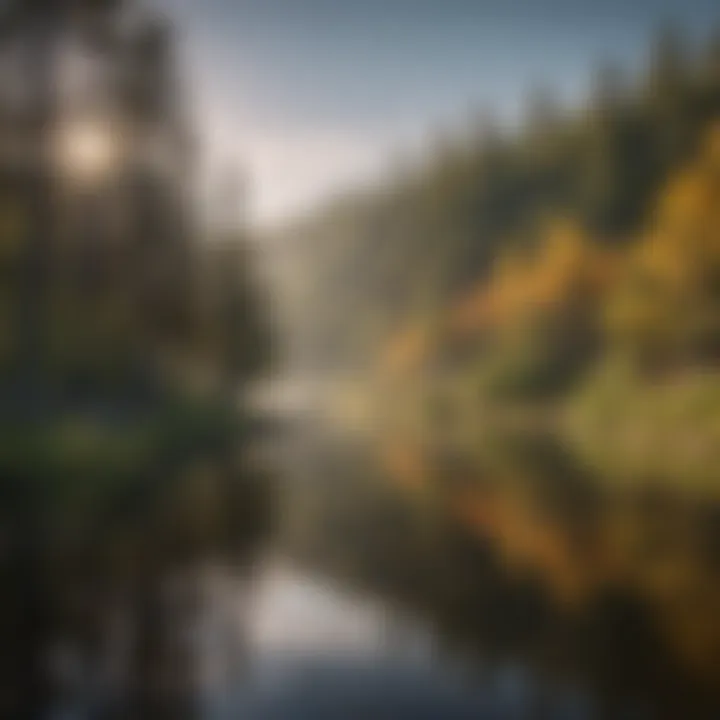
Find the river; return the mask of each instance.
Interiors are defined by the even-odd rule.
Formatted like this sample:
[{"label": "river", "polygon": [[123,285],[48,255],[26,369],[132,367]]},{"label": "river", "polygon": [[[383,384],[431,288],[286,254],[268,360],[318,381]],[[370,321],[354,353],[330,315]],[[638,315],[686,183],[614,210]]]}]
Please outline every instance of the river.
[{"label": "river", "polygon": [[[197,716],[220,720],[227,718],[547,718],[553,719],[630,718],[665,719],[720,717],[720,507],[713,501],[658,487],[610,484],[593,474],[551,437],[498,438],[473,452],[445,449],[401,438],[358,436],[321,423],[304,422],[265,429],[253,457],[268,466],[276,487],[274,530],[252,563],[239,569],[208,561],[193,574],[201,599],[199,612],[175,619],[193,649]],[[70,704],[57,718],[93,717]]]}]

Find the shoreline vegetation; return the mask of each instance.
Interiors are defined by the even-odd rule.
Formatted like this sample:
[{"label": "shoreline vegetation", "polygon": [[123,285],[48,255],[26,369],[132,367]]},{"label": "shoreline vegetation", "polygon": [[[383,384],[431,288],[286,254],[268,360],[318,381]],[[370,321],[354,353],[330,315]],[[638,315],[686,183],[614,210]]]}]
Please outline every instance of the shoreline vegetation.
[{"label": "shoreline vegetation", "polygon": [[714,501],[720,500],[720,374],[711,369],[687,372],[659,382],[650,382],[629,372],[603,368],[567,397],[552,400],[512,401],[483,398],[456,392],[454,398],[438,400],[427,388],[417,390],[414,403],[407,402],[401,410],[396,407],[391,419],[383,402],[380,407],[368,408],[364,424],[377,430],[379,434],[409,438],[414,444],[471,457],[491,452],[494,444],[529,439],[559,443],[600,482],[610,490],[662,489]]},{"label": "shoreline vegetation", "polygon": [[646,70],[632,82],[615,69],[598,72],[588,104],[568,112],[544,96],[533,101],[524,127],[507,132],[480,121],[473,132],[444,138],[422,164],[404,170],[378,192],[350,194],[323,213],[286,231],[279,244],[293,255],[296,273],[284,299],[288,335],[297,339],[310,372],[366,377],[365,401],[377,429],[396,426],[431,442],[476,442],[487,429],[555,433],[602,476],[622,476],[630,484],[654,482],[717,496],[720,489],[720,83],[720,37],[717,33],[702,50],[689,51],[678,32],[668,31],[655,38]]}]

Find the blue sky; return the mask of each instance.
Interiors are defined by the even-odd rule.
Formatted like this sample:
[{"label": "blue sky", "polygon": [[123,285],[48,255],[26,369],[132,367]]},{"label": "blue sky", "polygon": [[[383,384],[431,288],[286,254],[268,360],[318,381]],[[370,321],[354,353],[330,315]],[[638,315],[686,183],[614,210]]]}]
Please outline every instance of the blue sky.
[{"label": "blue sky", "polygon": [[262,223],[276,223],[312,208],[334,193],[377,176],[394,154],[420,147],[434,129],[460,124],[472,111],[487,108],[501,118],[516,118],[531,87],[547,87],[569,104],[580,104],[594,67],[608,60],[632,71],[641,65],[651,32],[665,21],[679,22],[692,38],[704,34],[710,25],[720,22],[720,3],[701,0],[367,0],[159,0],[182,25],[185,59],[192,76],[191,95],[210,169],[215,171],[231,161],[244,165],[252,183],[251,206],[254,217]]}]

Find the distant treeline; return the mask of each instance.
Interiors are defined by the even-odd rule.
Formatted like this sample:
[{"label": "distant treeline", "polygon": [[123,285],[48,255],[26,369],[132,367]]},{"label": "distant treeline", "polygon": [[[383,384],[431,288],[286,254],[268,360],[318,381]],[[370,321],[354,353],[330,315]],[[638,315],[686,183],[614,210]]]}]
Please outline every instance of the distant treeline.
[{"label": "distant treeline", "polygon": [[446,370],[460,365],[493,378],[488,384],[544,391],[565,387],[610,347],[627,352],[652,371],[716,359],[719,351],[720,200],[718,135],[712,126],[720,117],[720,35],[691,54],[676,31],[666,31],[655,38],[646,71],[630,82],[617,69],[598,72],[588,103],[572,111],[556,107],[547,96],[536,96],[522,130],[504,131],[481,121],[472,132],[444,139],[426,161],[397,172],[393,180],[369,191],[350,194],[321,213],[288,230],[281,243],[295,256],[296,277],[288,315],[303,339],[306,365],[317,369]]}]

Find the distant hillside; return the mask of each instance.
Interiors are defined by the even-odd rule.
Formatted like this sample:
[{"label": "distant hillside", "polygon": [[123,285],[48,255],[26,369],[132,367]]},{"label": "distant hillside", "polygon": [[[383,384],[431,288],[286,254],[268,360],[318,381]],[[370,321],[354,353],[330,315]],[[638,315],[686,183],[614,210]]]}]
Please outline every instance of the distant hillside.
[{"label": "distant hillside", "polygon": [[710,122],[720,116],[720,37],[698,52],[688,53],[677,34],[666,32],[653,43],[647,70],[639,80],[625,81],[619,72],[607,69],[597,74],[588,104],[571,112],[556,108],[548,98],[537,97],[532,104],[523,130],[507,133],[480,123],[471,133],[446,139],[425,161],[401,172],[376,190],[349,194],[322,213],[285,231],[280,244],[293,256],[292,286],[285,296],[286,322],[297,330],[303,363],[314,368],[360,368],[373,364],[397,335],[418,324],[433,327],[487,277],[500,255],[536,248],[548,222],[559,218],[582,229],[593,245],[615,249],[631,244],[646,221],[658,193],[671,175],[694,155]]}]

